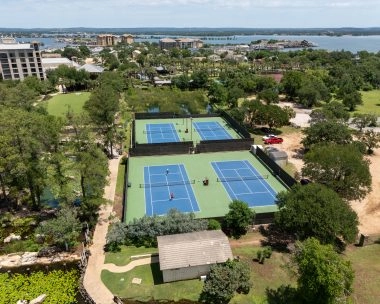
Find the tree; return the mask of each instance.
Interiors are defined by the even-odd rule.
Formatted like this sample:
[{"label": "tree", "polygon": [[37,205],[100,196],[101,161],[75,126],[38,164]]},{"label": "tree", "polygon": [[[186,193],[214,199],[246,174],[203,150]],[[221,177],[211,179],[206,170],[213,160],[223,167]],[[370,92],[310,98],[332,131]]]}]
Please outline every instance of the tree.
[{"label": "tree", "polygon": [[263,90],[258,93],[257,98],[258,100],[262,100],[268,104],[274,103],[278,103],[279,99],[277,90],[276,90],[272,88],[268,88]]},{"label": "tree", "polygon": [[357,105],[359,105],[363,104],[361,92],[355,91],[354,92],[347,94],[344,95],[342,101],[344,105],[348,108],[349,108],[349,111],[354,111]]},{"label": "tree", "polygon": [[371,175],[369,169],[369,161],[363,158],[363,155],[355,145],[338,145],[331,143],[323,145],[315,146],[304,156],[305,165],[302,170],[302,174],[314,181],[325,185],[338,193],[341,198],[348,200],[355,200],[364,198],[367,193],[371,191]]},{"label": "tree", "polygon": [[218,264],[211,266],[209,275],[207,277],[199,300],[204,303],[217,304],[227,304],[231,300],[235,293],[235,292],[247,294],[251,288],[250,275],[250,266],[240,261],[232,261],[228,260],[225,264]]},{"label": "tree", "polygon": [[279,193],[276,201],[280,211],[276,215],[276,224],[290,233],[296,234],[300,240],[304,240],[310,237],[314,237],[325,244],[334,244],[339,237],[350,243],[354,242],[358,232],[357,226],[358,222],[356,213],[341,199],[337,193],[323,185],[315,183],[309,183],[308,185],[298,186],[292,189],[292,191]]},{"label": "tree", "polygon": [[54,219],[42,222],[38,228],[35,233],[44,235],[46,239],[49,244],[56,244],[61,246],[65,246],[66,251],[75,244],[79,237],[82,226],[80,222],[77,217],[77,213],[76,209],[67,207],[60,210],[59,211],[56,218]]},{"label": "tree", "polygon": [[221,84],[214,81],[215,82],[212,82],[208,90],[208,96],[210,100],[210,103],[214,103],[217,104],[222,105],[226,104],[228,96],[228,92],[226,88]]},{"label": "tree", "polygon": [[115,116],[119,109],[119,96],[111,86],[107,85],[103,85],[94,90],[90,97],[86,102],[83,108],[88,112],[89,116],[94,124],[98,129],[98,133],[102,136],[105,146],[109,150],[108,154],[112,156],[113,154],[113,146],[115,139],[116,133]]},{"label": "tree", "polygon": [[304,75],[302,72],[298,71],[288,71],[290,72],[286,72],[281,80],[281,84],[284,92],[288,97],[288,98],[293,100],[298,96],[297,93],[300,88],[301,88],[302,82]]},{"label": "tree", "polygon": [[289,110],[285,110],[280,107],[276,105],[268,105],[263,108],[263,110],[264,110],[262,114],[262,121],[263,123],[268,125],[270,129],[275,128],[279,128],[285,125],[289,124],[290,119],[289,115],[293,115],[292,114]]},{"label": "tree", "polygon": [[361,134],[359,138],[362,143],[364,143],[367,148],[367,154],[372,154],[374,150],[375,149],[379,147],[380,147],[380,133],[378,133],[372,130],[368,130]]},{"label": "tree", "polygon": [[252,225],[255,215],[254,211],[250,209],[247,203],[237,200],[233,200],[229,205],[229,211],[226,215],[224,219],[224,228],[228,234],[236,238],[240,238],[243,235],[247,233],[249,225]]},{"label": "tree", "polygon": [[350,262],[343,259],[335,252],[331,245],[321,245],[318,240],[311,238],[302,243],[298,242],[296,245],[296,252],[292,259],[293,266],[298,277],[298,293],[303,299],[303,303],[308,303],[312,304],[317,303],[333,304],[338,303],[347,303],[347,297],[351,294],[354,276],[354,272]]},{"label": "tree", "polygon": [[359,129],[359,132],[362,132],[363,128],[368,127],[375,127],[377,124],[377,116],[373,114],[367,114],[355,113],[353,118],[352,121],[352,122],[355,126],[355,127]]},{"label": "tree", "polygon": [[117,221],[111,225],[107,233],[106,238],[106,247],[107,251],[116,252],[116,251],[120,251],[120,245],[124,243],[126,239],[127,231],[127,226],[124,222]]},{"label": "tree", "polygon": [[331,120],[327,120],[325,121],[321,121],[313,124],[308,128],[303,131],[306,136],[302,141],[305,148],[311,148],[313,145],[325,143],[347,144],[352,141],[352,137],[351,132],[347,126],[337,121]]}]

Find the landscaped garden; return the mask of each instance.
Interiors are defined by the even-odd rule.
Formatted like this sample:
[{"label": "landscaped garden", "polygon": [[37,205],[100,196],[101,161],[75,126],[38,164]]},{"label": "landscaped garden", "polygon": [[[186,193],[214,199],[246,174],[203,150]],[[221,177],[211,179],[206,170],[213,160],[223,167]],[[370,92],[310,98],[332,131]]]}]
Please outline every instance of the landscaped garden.
[{"label": "landscaped garden", "polygon": [[63,94],[59,94],[52,96],[52,98],[47,101],[47,109],[49,114],[56,116],[64,117],[69,109],[75,114],[80,114],[83,110],[84,103],[88,100],[90,96],[90,92],[77,92],[75,93]]}]

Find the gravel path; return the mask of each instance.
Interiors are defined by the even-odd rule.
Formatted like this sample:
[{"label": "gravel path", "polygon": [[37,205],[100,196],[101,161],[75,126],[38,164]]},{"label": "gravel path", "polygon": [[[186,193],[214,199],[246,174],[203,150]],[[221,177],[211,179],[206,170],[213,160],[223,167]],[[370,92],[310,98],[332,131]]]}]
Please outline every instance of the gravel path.
[{"label": "gravel path", "polygon": [[159,257],[157,256],[153,256],[151,257],[145,258],[132,261],[126,265],[122,266],[118,266],[112,263],[106,264],[103,265],[103,269],[115,273],[123,273],[129,271],[138,266],[150,264],[159,262]]},{"label": "gravel path", "polygon": [[[108,230],[109,222],[109,216],[111,215],[113,207],[112,204],[101,205],[99,212],[99,217],[97,225],[94,232],[93,243],[90,247],[90,255],[84,279],[84,286],[91,297],[97,304],[114,304],[113,295],[106,287],[101,280],[101,271],[102,271],[105,259],[104,246],[106,241],[105,237]],[[109,169],[110,173],[109,178],[109,185],[105,187],[104,198],[112,202],[113,202],[115,194],[118,169],[119,159],[120,158],[109,160]]]}]

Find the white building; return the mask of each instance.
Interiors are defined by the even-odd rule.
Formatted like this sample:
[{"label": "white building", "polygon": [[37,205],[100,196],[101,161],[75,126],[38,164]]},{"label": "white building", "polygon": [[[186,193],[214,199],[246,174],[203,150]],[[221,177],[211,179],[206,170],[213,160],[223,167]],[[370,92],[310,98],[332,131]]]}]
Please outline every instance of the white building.
[{"label": "white building", "polygon": [[4,80],[22,80],[28,76],[35,76],[43,81],[46,77],[42,65],[41,56],[38,43],[35,42],[31,43],[16,43],[15,39],[7,38],[2,38],[0,41],[0,71],[1,75]]},{"label": "white building", "polygon": [[160,269],[163,275],[163,281],[168,282],[191,279],[198,278],[208,274],[212,265],[225,262],[229,259],[233,259],[232,252],[226,235],[220,230],[211,230],[180,234],[161,236],[157,237],[158,244]]}]

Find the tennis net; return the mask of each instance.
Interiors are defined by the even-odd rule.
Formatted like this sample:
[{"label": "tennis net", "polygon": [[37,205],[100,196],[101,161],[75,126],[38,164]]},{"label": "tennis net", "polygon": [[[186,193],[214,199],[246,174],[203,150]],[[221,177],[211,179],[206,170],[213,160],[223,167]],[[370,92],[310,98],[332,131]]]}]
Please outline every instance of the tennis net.
[{"label": "tennis net", "polygon": [[169,133],[174,133],[177,131],[174,129],[160,129],[156,130],[143,130],[143,134],[152,134]]},{"label": "tennis net", "polygon": [[247,176],[231,177],[227,177],[217,178],[217,182],[227,182],[240,181],[251,180],[268,179],[268,175],[261,175],[259,176]]},{"label": "tennis net", "polygon": [[176,181],[166,182],[148,183],[144,183],[139,185],[140,188],[160,187],[171,186],[180,185],[195,184],[195,180],[186,180],[188,181],[182,180],[184,181]]},{"label": "tennis net", "polygon": [[226,130],[222,127],[213,127],[207,128],[203,127],[201,128],[198,127],[194,129],[199,132],[199,131],[203,132],[212,131],[224,131]]}]

